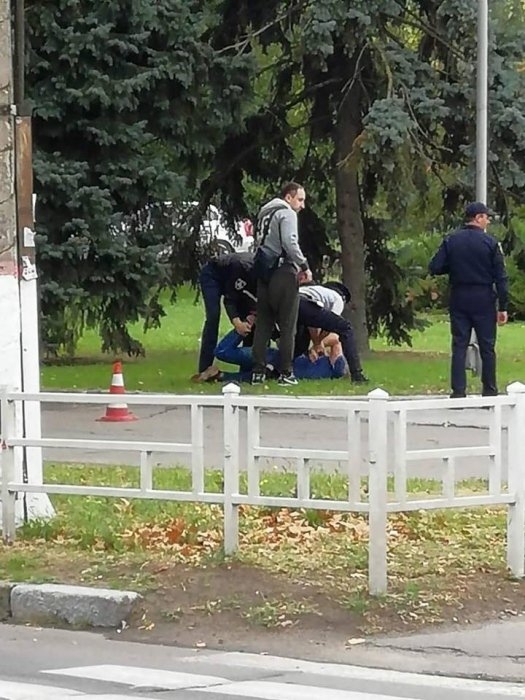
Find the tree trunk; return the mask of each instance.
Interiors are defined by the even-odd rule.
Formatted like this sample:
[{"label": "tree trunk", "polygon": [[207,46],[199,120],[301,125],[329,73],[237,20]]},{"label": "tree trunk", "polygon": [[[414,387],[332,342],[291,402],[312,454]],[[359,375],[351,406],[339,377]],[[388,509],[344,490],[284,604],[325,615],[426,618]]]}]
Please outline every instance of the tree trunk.
[{"label": "tree trunk", "polygon": [[[354,329],[359,352],[367,352],[369,348],[366,308],[366,286],[364,229],[361,210],[358,176],[358,156],[356,152],[356,139],[361,134],[362,126],[360,113],[361,89],[358,80],[354,80],[352,88],[347,91],[339,107],[337,121],[334,134],[334,147],[336,162],[335,182],[336,186],[336,205],[338,229],[342,252],[341,257],[344,283],[348,286],[352,295],[350,318]],[[351,76],[354,66],[351,60],[350,64]]]}]

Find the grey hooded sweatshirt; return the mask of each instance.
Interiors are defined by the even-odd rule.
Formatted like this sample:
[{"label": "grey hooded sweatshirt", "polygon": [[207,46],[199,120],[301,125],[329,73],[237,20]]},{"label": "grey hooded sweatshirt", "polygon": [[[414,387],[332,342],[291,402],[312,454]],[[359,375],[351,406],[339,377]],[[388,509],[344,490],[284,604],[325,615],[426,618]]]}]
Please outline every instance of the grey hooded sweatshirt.
[{"label": "grey hooded sweatshirt", "polygon": [[[257,224],[257,232],[263,232],[266,228],[264,220],[270,215],[273,210],[278,209],[271,219],[268,233],[261,247],[282,259],[281,264],[292,264],[297,270],[305,271],[310,267],[299,245],[298,238],[298,230],[297,213],[290,207],[286,201],[280,198],[275,198],[262,207],[258,215]],[[260,244],[260,237],[258,243]]]}]

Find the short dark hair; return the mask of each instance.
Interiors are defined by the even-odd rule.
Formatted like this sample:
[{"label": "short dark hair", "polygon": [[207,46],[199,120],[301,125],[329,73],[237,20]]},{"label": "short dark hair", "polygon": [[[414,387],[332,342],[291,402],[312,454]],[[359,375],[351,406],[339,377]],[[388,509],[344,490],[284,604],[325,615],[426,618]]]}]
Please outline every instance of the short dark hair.
[{"label": "short dark hair", "polygon": [[280,195],[283,200],[287,195],[292,194],[290,195],[295,195],[299,189],[305,189],[302,185],[296,182],[292,181],[287,183],[281,188]]}]

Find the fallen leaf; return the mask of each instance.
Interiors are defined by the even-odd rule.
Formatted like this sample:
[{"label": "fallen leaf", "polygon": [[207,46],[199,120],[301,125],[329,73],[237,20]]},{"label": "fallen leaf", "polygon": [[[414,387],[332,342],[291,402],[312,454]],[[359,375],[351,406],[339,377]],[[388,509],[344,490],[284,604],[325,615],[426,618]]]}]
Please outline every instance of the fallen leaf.
[{"label": "fallen leaf", "polygon": [[351,638],[346,641],[346,646],[353,646],[365,643],[367,641],[363,638]]}]

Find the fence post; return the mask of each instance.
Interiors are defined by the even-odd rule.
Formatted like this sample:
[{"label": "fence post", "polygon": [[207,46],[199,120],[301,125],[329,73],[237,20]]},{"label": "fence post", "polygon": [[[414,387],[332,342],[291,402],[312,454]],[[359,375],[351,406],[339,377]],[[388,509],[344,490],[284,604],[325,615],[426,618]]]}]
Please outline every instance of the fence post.
[{"label": "fence post", "polygon": [[1,501],[2,511],[2,537],[7,544],[14,541],[16,534],[16,492],[10,492],[8,487],[9,483],[15,480],[15,448],[7,444],[10,438],[16,435],[15,431],[16,419],[16,409],[14,401],[7,400],[7,387],[1,387],[0,435],[1,439],[0,450]]},{"label": "fence post", "polygon": [[514,503],[509,506],[507,520],[507,564],[512,574],[519,578],[523,578],[525,574],[525,443],[523,439],[523,434],[525,430],[525,384],[518,382],[514,382],[507,387],[507,392],[515,401],[509,425],[508,444],[508,492],[515,497]]},{"label": "fence post", "polygon": [[387,403],[389,394],[385,391],[378,388],[368,393],[369,405],[368,446],[369,454],[369,544],[368,569],[369,591],[371,595],[381,595],[386,593],[387,589],[387,465],[388,436],[387,429],[388,420]]},{"label": "fence post", "polygon": [[226,555],[234,554],[238,547],[238,505],[233,503],[233,495],[239,493],[239,412],[238,407],[234,405],[234,398],[240,394],[240,387],[234,383],[228,383],[222,390],[224,402],[223,407],[224,454],[223,469],[224,495],[224,551]]}]

